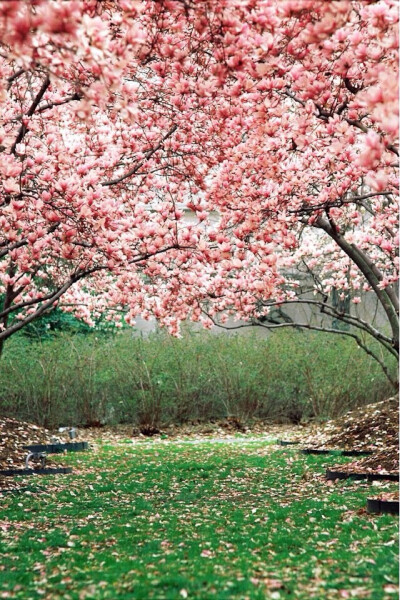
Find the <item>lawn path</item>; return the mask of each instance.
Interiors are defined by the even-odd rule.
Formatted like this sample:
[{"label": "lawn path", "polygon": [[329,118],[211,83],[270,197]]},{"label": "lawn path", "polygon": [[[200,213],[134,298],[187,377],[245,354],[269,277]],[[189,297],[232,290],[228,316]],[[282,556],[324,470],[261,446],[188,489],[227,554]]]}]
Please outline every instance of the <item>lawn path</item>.
[{"label": "lawn path", "polygon": [[37,478],[33,485],[42,492],[3,497],[0,521],[0,598],[67,600],[111,600],[130,599],[179,600],[185,598],[228,600],[257,600],[366,598],[372,600],[389,600],[397,595],[397,521],[391,516],[369,516],[364,511],[366,498],[383,489],[393,489],[393,484],[372,484],[345,481],[329,486],[322,476],[326,467],[349,459],[301,455],[293,449],[283,449],[259,437],[206,440],[151,441],[120,444],[98,443],[93,452],[57,457],[57,461],[73,466],[74,475]]}]

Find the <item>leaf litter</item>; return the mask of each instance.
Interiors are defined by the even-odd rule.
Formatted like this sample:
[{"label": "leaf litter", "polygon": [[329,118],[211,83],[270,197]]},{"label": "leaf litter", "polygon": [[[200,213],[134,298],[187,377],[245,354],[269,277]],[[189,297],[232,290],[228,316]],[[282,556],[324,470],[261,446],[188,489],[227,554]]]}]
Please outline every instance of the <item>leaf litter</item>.
[{"label": "leaf litter", "polygon": [[[286,439],[299,442],[304,447],[319,449],[372,450],[375,454],[339,466],[342,470],[363,472],[398,473],[398,397],[393,397],[382,402],[374,403],[350,412],[339,418],[323,424],[313,424],[297,426],[286,424],[279,424],[260,419],[255,419],[245,426],[237,417],[230,417],[209,422],[194,421],[180,425],[166,425],[160,429],[158,434],[150,438],[140,433],[139,428],[128,425],[76,428],[76,441],[89,441],[92,449],[104,444],[123,444],[133,440],[140,444],[156,440],[197,443],[211,441],[230,441],[240,444],[252,440],[256,436],[266,436],[270,439]],[[8,418],[0,418],[0,469],[23,468],[27,452],[22,446],[38,443],[70,442],[67,431],[51,431],[37,425]],[[13,477],[0,477],[0,490],[19,490],[27,484],[28,479],[19,477],[17,482]],[[47,462],[59,464],[59,458],[48,457]]]},{"label": "leaf litter", "polygon": [[347,472],[370,473],[382,473],[399,474],[399,400],[397,395],[384,401],[374,403],[347,413],[341,417],[321,425],[316,425],[303,435],[297,434],[295,439],[308,448],[328,450],[332,449],[368,451],[372,450],[373,454],[336,467],[331,467],[331,470],[339,470]]}]

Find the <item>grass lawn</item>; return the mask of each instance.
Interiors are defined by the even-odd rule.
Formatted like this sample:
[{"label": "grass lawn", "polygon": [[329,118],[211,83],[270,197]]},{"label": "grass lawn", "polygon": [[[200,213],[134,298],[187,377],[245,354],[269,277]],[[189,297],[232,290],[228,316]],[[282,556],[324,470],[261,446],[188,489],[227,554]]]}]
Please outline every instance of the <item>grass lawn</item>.
[{"label": "grass lawn", "polygon": [[37,599],[178,599],[184,598],[249,599],[316,599],[367,598],[373,600],[397,598],[397,519],[392,516],[370,516],[363,511],[367,497],[397,486],[390,484],[378,485],[347,481],[328,486],[321,475],[327,466],[350,460],[336,457],[307,456],[257,440],[252,443],[183,443],[153,440],[138,443],[99,444],[97,451],[58,457],[54,460],[74,466],[73,475],[37,477],[33,483],[42,493],[11,495],[3,497],[0,520],[0,598]]}]

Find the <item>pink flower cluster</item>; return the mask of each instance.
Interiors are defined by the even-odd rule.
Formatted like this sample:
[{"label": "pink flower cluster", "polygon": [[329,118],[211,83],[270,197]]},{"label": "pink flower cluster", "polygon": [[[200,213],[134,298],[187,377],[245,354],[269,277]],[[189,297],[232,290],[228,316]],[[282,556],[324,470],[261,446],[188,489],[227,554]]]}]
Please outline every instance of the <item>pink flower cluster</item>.
[{"label": "pink flower cluster", "polygon": [[[0,130],[0,293],[6,299],[0,313],[1,340],[57,304],[90,322],[106,310],[119,323],[122,310],[128,323],[133,323],[136,315],[154,316],[176,335],[181,320],[189,318],[211,325],[208,317],[224,311],[246,319],[257,313],[261,302],[291,298],[297,284],[288,274],[303,261],[316,270],[324,292],[368,289],[392,291],[398,278],[397,235],[398,45],[396,1],[386,0],[376,2],[304,0],[211,0],[190,4],[171,0],[82,0],[78,1],[28,0],[0,2],[0,103],[3,121]],[[373,265],[374,286],[368,278],[363,264]]]}]

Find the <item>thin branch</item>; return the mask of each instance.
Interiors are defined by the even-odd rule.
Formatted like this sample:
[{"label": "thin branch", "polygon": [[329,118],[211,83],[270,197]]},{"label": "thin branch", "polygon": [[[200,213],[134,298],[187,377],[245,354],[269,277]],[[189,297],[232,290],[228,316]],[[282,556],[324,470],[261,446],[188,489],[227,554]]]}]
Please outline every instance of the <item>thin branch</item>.
[{"label": "thin branch", "polygon": [[[37,95],[36,96],[29,109],[26,116],[31,117],[34,113],[43,97],[50,84],[50,79],[48,74],[47,74]],[[21,142],[28,130],[28,125],[22,124],[20,128],[16,138],[11,148],[10,154],[15,154],[16,146]]]},{"label": "thin branch", "polygon": [[20,76],[25,73],[25,69],[24,68],[20,68],[19,70],[15,72],[12,76],[8,77],[7,82],[7,90],[9,90],[10,89],[13,82]]},{"label": "thin branch", "polygon": [[[68,103],[72,101],[78,101],[82,99],[83,95],[77,92],[76,91],[73,95],[65,97],[63,100],[57,101],[53,101],[41,106],[36,110],[36,114],[41,113],[54,107],[63,105]],[[21,120],[25,115],[21,114],[12,119],[16,121]]]},{"label": "thin branch", "polygon": [[387,367],[379,357],[367,346],[363,342],[356,334],[340,330],[315,326],[307,324],[295,323],[285,323],[269,325],[266,325],[257,321],[247,324],[243,324],[236,326],[225,326],[220,324],[208,314],[204,311],[203,311],[212,322],[216,326],[227,330],[258,326],[266,329],[271,330],[287,327],[295,327],[295,326],[310,330],[318,331],[340,335],[344,335],[352,338],[356,341],[357,345],[361,348],[378,363],[387,378],[393,386],[397,388],[398,382],[392,378]]},{"label": "thin branch", "polygon": [[302,304],[318,306],[330,317],[335,317],[344,322],[370,334],[373,337],[382,343],[394,356],[399,356],[392,346],[392,339],[382,333],[367,322],[360,318],[345,312],[337,310],[335,307],[325,302],[309,299],[295,299],[284,301],[264,304],[268,307],[280,306],[284,304]]},{"label": "thin branch", "polygon": [[178,127],[177,125],[173,125],[173,126],[163,137],[156,146],[145,153],[145,158],[138,162],[135,167],[134,167],[121,176],[111,180],[103,182],[101,186],[111,186],[120,183],[131,176],[137,173],[146,161],[161,148],[162,148],[164,142],[176,131]]},{"label": "thin branch", "polygon": [[370,193],[360,196],[355,196],[348,198],[340,198],[332,202],[328,201],[324,203],[301,207],[301,208],[287,211],[290,214],[298,214],[302,215],[311,213],[318,210],[323,210],[328,208],[339,207],[350,204],[359,204],[365,208],[370,214],[374,215],[374,213],[368,206],[364,201],[365,200],[377,196],[387,196],[392,194],[388,191],[384,191],[382,192],[374,192]]}]

